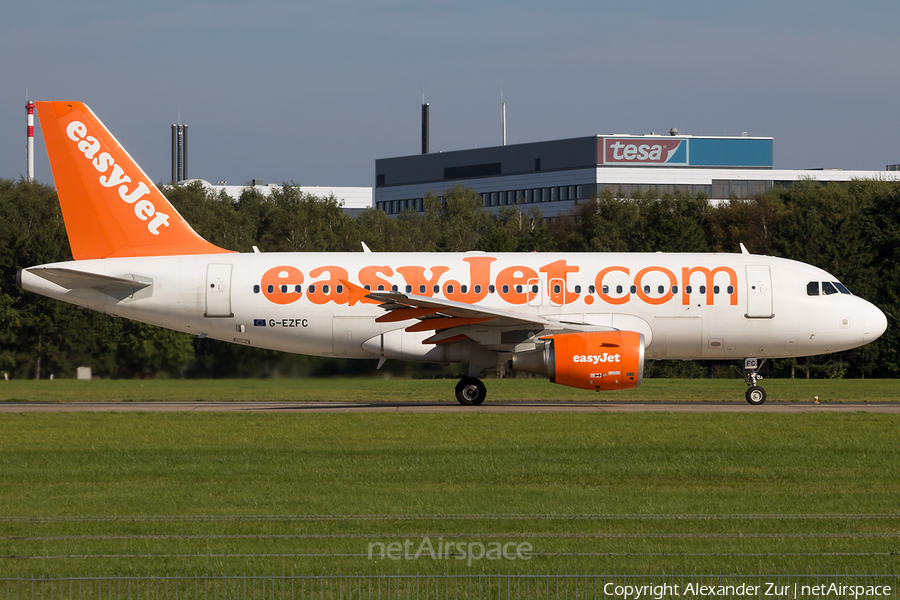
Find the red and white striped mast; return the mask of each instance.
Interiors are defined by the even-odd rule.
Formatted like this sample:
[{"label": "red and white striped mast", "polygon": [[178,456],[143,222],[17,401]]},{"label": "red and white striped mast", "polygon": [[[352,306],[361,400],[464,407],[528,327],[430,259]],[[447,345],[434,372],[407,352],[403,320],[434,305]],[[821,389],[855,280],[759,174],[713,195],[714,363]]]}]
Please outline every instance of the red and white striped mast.
[{"label": "red and white striped mast", "polygon": [[34,146],[33,142],[34,136],[34,121],[35,103],[28,100],[26,104],[27,118],[27,181],[34,181]]}]

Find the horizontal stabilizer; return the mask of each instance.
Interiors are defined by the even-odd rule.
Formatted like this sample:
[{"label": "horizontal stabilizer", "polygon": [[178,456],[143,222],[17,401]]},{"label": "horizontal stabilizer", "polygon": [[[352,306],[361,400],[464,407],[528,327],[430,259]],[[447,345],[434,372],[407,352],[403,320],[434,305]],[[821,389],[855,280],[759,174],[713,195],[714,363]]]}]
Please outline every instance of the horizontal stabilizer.
[{"label": "horizontal stabilizer", "polygon": [[62,287],[72,290],[77,289],[94,289],[99,291],[108,292],[136,291],[152,285],[152,281],[140,281],[124,277],[117,277],[56,267],[34,268],[28,269],[29,272]]}]

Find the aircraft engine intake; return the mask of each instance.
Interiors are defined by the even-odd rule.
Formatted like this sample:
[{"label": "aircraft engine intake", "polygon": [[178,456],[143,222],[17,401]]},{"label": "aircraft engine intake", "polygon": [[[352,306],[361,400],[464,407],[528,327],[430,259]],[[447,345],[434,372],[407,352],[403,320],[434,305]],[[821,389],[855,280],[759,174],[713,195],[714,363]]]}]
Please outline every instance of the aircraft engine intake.
[{"label": "aircraft engine intake", "polygon": [[641,385],[644,365],[644,337],[641,333],[628,331],[569,333],[543,337],[544,347],[535,350],[515,353],[512,360],[512,369],[549,376],[553,383],[589,390],[613,390],[632,389]]}]

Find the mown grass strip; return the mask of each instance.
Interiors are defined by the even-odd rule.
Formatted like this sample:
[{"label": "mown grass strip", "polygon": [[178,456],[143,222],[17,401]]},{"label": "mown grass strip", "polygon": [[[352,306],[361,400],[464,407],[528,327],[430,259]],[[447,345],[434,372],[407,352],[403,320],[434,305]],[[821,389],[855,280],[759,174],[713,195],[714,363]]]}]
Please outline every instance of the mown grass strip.
[{"label": "mown grass strip", "polygon": [[[309,378],[305,379],[239,380],[106,380],[0,381],[0,401],[11,402],[172,401],[231,402],[252,401],[325,402],[438,402],[455,403],[454,388],[456,381],[451,379],[441,380],[362,378]],[[649,379],[639,389],[617,392],[592,392],[556,385],[544,379],[487,379],[488,401],[572,401],[601,402],[642,401],[743,402],[746,386],[741,380],[689,380]],[[771,379],[763,382],[771,402],[812,402],[817,395],[820,402],[864,402],[900,401],[900,387],[895,380],[839,380]]]},{"label": "mown grass strip", "polygon": [[[256,572],[576,572],[626,570],[637,572],[890,572],[897,568],[896,545],[900,529],[900,446],[895,439],[899,416],[880,414],[401,414],[75,414],[10,414],[0,418],[0,570],[7,575]],[[427,539],[432,543],[531,543],[534,555],[529,561],[432,559],[368,559],[369,544],[409,543],[414,553]]]}]

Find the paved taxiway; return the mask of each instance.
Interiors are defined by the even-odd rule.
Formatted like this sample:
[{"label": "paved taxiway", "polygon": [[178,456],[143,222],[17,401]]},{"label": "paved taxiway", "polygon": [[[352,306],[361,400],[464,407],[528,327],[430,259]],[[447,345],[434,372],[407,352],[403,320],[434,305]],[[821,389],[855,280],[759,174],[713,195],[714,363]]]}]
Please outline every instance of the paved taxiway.
[{"label": "paved taxiway", "polygon": [[276,412],[321,413],[375,412],[452,413],[477,411],[495,413],[522,413],[559,412],[582,413],[600,412],[623,413],[656,412],[705,413],[834,413],[860,412],[900,414],[900,403],[831,403],[793,402],[787,403],[769,402],[760,406],[753,406],[743,402],[704,403],[674,402],[633,403],[623,402],[590,403],[586,402],[488,402],[480,406],[468,407],[453,403],[383,402],[373,403],[355,403],[229,402],[81,402],[64,403],[9,402],[0,404],[0,413],[61,412]]}]

